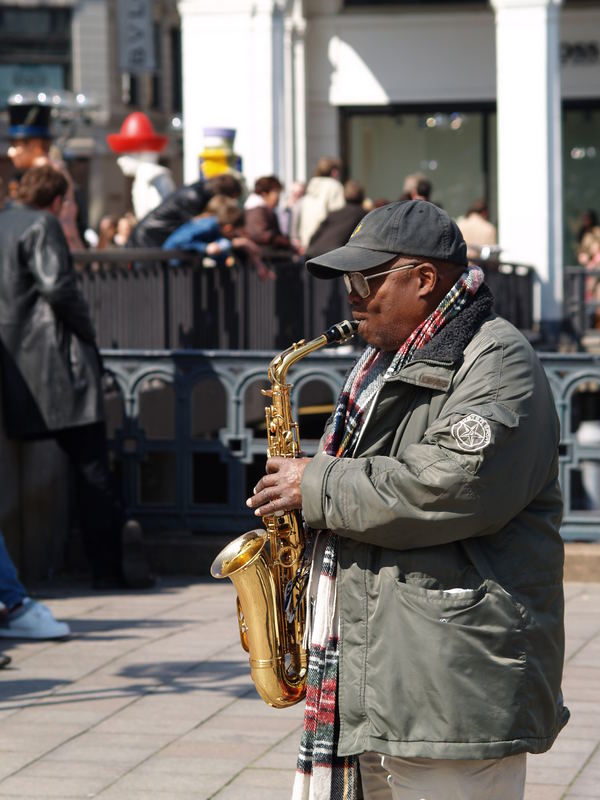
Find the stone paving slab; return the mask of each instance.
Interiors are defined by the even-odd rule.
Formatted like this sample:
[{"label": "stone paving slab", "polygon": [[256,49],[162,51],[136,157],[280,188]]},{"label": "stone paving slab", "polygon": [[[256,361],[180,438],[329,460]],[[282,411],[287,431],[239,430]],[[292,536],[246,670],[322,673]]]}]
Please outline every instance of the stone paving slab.
[{"label": "stone paving slab", "polygon": [[[51,584],[42,594],[58,618],[69,620],[74,634],[67,642],[0,641],[0,650],[12,656],[12,665],[0,673],[0,800],[77,799],[142,800],[289,800],[302,721],[302,706],[273,711],[259,699],[250,680],[247,656],[239,646],[233,588],[230,583],[165,578],[156,590],[116,594],[92,592],[74,582]],[[549,753],[529,757],[525,800],[600,800],[600,583],[567,583],[566,588],[566,660],[563,690],[573,716]]]}]

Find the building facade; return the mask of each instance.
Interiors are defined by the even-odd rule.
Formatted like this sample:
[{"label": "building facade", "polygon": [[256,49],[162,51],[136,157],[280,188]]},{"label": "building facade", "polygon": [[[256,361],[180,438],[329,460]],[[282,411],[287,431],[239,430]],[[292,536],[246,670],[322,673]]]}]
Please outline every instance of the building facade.
[{"label": "building facade", "polygon": [[[119,130],[124,119],[132,110],[144,110],[156,130],[169,135],[169,143],[161,155],[163,163],[171,169],[177,182],[182,180],[182,145],[180,128],[172,126],[172,119],[180,120],[182,107],[180,22],[175,0],[141,0],[151,7],[155,69],[133,74],[119,68],[118,0],[0,0],[0,109],[4,108],[9,94],[19,90],[56,94],[57,100],[53,129],[56,144],[78,184],[91,224],[95,226],[103,213],[121,214],[130,208],[130,185],[117,166],[115,156],[107,146],[106,135]],[[8,114],[0,112],[0,176],[10,179],[12,166],[6,155],[8,143]]]},{"label": "building facade", "polygon": [[[310,176],[320,155],[341,155],[347,175],[362,182],[371,198],[397,199],[407,174],[422,173],[433,183],[433,199],[457,217],[478,197],[485,196],[507,257],[535,266],[539,276],[538,315],[557,319],[562,301],[562,264],[573,263],[575,235],[580,215],[586,208],[600,209],[600,2],[593,0],[377,0],[185,0],[139,0],[138,4],[151,8],[155,67],[135,75],[119,67],[119,7],[125,0],[0,0],[0,101],[17,88],[69,90],[92,101],[60,114],[56,121],[57,142],[82,191],[92,226],[105,213],[122,213],[130,203],[129,186],[106,143],[106,133],[117,131],[130,110],[145,110],[158,133],[169,133],[169,145],[161,157],[178,182],[196,180],[206,127],[235,128],[235,145],[249,186],[260,175],[275,173],[287,184]],[[0,176],[10,177],[11,165],[6,157],[7,125],[0,112]],[[183,114],[183,128],[173,128],[171,122]]]},{"label": "building facade", "polygon": [[[573,243],[579,217],[584,208],[600,208],[600,3],[581,0],[465,0],[458,2],[423,0],[224,0],[217,6],[209,0],[181,0],[185,129],[185,176],[195,176],[203,126],[219,124],[237,128],[236,150],[242,155],[247,179],[274,172],[286,182],[310,176],[320,155],[341,155],[348,175],[364,183],[371,198],[395,199],[401,194],[405,176],[418,171],[432,180],[434,200],[458,217],[476,197],[486,197],[509,257],[534,265],[541,277],[537,301],[538,315],[558,319],[562,301],[562,263],[573,263]],[[198,76],[211,75],[211,80],[202,81],[199,101]]]}]

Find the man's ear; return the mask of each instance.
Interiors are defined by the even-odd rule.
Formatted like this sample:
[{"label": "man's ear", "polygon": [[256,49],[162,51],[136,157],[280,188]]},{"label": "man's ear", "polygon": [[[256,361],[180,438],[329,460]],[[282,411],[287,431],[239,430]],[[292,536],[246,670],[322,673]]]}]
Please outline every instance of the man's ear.
[{"label": "man's ear", "polygon": [[439,281],[437,269],[434,265],[429,262],[423,262],[418,269],[418,294],[422,297],[426,297],[434,291]]}]

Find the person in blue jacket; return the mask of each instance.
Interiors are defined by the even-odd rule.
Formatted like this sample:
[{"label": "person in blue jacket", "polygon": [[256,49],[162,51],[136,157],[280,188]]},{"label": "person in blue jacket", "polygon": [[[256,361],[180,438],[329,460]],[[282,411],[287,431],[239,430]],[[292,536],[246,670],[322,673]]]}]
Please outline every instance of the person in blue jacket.
[{"label": "person in blue jacket", "polygon": [[[206,211],[180,226],[166,239],[162,246],[163,250],[181,250],[199,253],[204,256],[202,263],[204,267],[231,266],[235,264],[235,250],[243,253],[262,279],[271,278],[272,274],[261,259],[258,246],[245,235],[244,224],[244,211],[235,200],[222,195],[216,195],[207,204]],[[171,259],[170,264],[175,267],[180,263],[178,259]]]}]

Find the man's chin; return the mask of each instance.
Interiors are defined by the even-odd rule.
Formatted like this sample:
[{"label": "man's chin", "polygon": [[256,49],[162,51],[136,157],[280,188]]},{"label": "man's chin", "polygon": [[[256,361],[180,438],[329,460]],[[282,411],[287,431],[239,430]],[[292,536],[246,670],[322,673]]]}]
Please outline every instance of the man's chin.
[{"label": "man's chin", "polygon": [[369,325],[367,320],[363,319],[364,320],[359,320],[359,326],[357,332],[358,334],[366,343],[375,347],[379,347],[380,346],[378,334],[372,330]]},{"label": "man's chin", "polygon": [[387,352],[396,352],[401,343],[395,341],[394,337],[387,336],[384,331],[373,330],[366,320],[361,320],[359,326],[357,333],[366,343],[377,349]]}]

